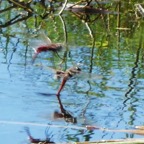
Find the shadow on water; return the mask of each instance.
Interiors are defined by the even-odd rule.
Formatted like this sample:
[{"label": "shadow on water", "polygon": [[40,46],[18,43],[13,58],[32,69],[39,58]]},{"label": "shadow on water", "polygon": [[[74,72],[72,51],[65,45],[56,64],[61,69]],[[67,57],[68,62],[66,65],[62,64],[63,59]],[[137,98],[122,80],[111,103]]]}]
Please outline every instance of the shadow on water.
[{"label": "shadow on water", "polygon": [[57,97],[59,104],[61,112],[55,111],[54,114],[54,119],[63,118],[66,122],[70,122],[75,124],[76,122],[77,124],[77,119],[76,118],[72,116],[73,115],[69,113],[71,112],[69,112],[64,108],[60,98],[58,95]]},{"label": "shadow on water", "polygon": [[77,124],[77,119],[76,118],[72,116],[72,114],[65,109],[61,101],[61,100],[60,96],[56,96],[57,95],[56,94],[52,94],[42,93],[37,93],[43,96],[54,96],[58,97],[57,98],[59,104],[60,110],[60,112],[56,111],[54,111],[53,116],[54,119],[63,119],[67,122],[70,122],[75,124],[76,122]]},{"label": "shadow on water", "polygon": [[[2,108],[0,112],[2,115],[2,119],[13,120],[30,121],[55,124],[60,125],[83,126],[90,124],[104,127],[120,129],[125,128],[129,128],[135,125],[143,124],[143,97],[143,82],[144,74],[142,70],[143,66],[143,15],[142,10],[143,4],[138,1],[133,2],[109,1],[91,1],[87,2],[79,1],[74,3],[54,1],[37,0],[25,2],[21,1],[7,0],[9,1],[0,1],[0,37],[1,77],[0,88],[1,86],[0,96],[2,93],[0,104]],[[56,54],[54,53],[47,53],[43,51],[37,56],[34,62],[37,66],[40,63],[46,67],[63,70],[63,74],[70,68],[74,66],[78,63],[83,63],[83,71],[90,74],[99,74],[103,77],[99,79],[93,77],[87,80],[77,78],[73,78],[69,81],[60,89],[57,81],[51,79],[51,70],[42,69],[31,64],[32,57],[34,52],[30,48],[30,41],[36,36],[40,30],[43,30],[48,37],[55,43],[59,42],[63,44],[64,49]],[[105,131],[101,131],[78,129],[76,130],[67,128],[58,130],[50,128],[56,133],[55,140],[68,142],[72,141],[76,142],[81,141],[89,141],[103,139],[122,138],[127,138],[136,137],[136,135],[110,133]],[[48,135],[45,140],[36,139],[31,136],[29,129],[25,129],[28,135],[31,143],[38,142],[48,142],[51,140]],[[46,108],[48,115],[51,111],[54,120],[49,119],[45,120],[38,116]],[[18,132],[12,130],[14,141],[19,141],[14,134]],[[49,99],[53,100],[56,98],[56,102],[46,103]],[[73,76],[74,71],[68,71],[69,76]],[[56,112],[53,108],[57,108],[57,103],[60,109]],[[36,129],[37,134],[40,136],[39,129]],[[49,89],[49,93],[45,93],[45,89]],[[5,137],[8,136],[4,133],[0,133]],[[62,89],[61,98],[59,95]],[[8,112],[13,110],[13,114]],[[59,119],[64,121],[55,121]],[[2,130],[6,131],[3,126]],[[22,137],[20,141],[24,138]]]}]

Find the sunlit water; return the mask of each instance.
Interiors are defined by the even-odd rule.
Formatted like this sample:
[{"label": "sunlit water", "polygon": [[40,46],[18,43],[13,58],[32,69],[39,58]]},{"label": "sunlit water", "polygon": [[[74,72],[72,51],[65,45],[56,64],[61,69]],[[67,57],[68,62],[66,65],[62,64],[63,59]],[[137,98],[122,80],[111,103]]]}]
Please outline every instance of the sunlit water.
[{"label": "sunlit water", "polygon": [[[14,25],[13,32],[17,31],[16,36],[8,38],[2,34],[0,46],[0,143],[7,144],[24,144],[28,143],[27,135],[23,127],[29,127],[32,135],[35,138],[40,138],[45,139],[45,130],[49,128],[47,133],[54,142],[62,142],[95,141],[105,139],[113,139],[141,137],[141,136],[132,134],[111,132],[96,130],[91,131],[84,129],[86,125],[90,125],[110,129],[132,129],[137,125],[143,125],[144,114],[143,110],[144,100],[143,96],[144,72],[142,71],[143,63],[137,59],[137,54],[138,46],[130,52],[130,49],[123,49],[125,48],[117,49],[117,46],[111,48],[107,47],[102,50],[96,46],[93,48],[87,45],[83,39],[79,38],[79,41],[86,45],[80,46],[75,43],[74,46],[70,43],[67,55],[67,60],[61,65],[65,69],[69,68],[78,63],[82,64],[81,68],[84,73],[81,77],[76,77],[69,80],[65,86],[61,93],[61,101],[65,110],[69,112],[74,117],[77,119],[77,123],[74,124],[66,122],[63,118],[59,119],[54,119],[53,115],[56,110],[61,112],[59,102],[56,96],[61,81],[56,80],[53,78],[54,74],[50,69],[44,68],[47,66],[54,68],[59,68],[61,59],[55,54],[51,53],[43,54],[45,53],[40,54],[33,65],[31,64],[32,56],[32,50],[23,43],[26,37],[22,35],[23,30],[17,29]],[[59,53],[60,58],[64,56],[65,49]],[[90,78],[87,73],[92,73]],[[77,125],[77,129],[71,128]],[[52,127],[46,126],[48,123]],[[93,57],[92,54],[92,49],[93,51]],[[139,55],[141,58],[141,53]],[[42,63],[44,67],[41,66]],[[66,126],[71,126],[67,128]],[[127,45],[122,46],[126,47]]]},{"label": "sunlit water", "polygon": [[[0,74],[0,107],[0,114],[1,112],[0,121],[7,121],[0,125],[0,132],[1,142],[6,144],[11,143],[11,144],[20,143],[27,143],[27,136],[24,130],[25,125],[29,127],[33,136],[37,138],[45,138],[45,132],[46,126],[35,126],[24,124],[10,124],[6,122],[27,122],[56,125],[65,126],[69,125],[80,126],[92,125],[112,129],[121,129],[132,128],[136,125],[143,125],[143,105],[144,101],[143,96],[143,78],[137,78],[137,74],[135,78],[131,78],[133,69],[131,68],[136,66],[135,65],[134,61],[131,61],[131,57],[135,58],[135,55],[130,55],[122,52],[120,60],[117,57],[117,50],[110,50],[114,58],[109,61],[106,59],[96,59],[97,50],[95,47],[95,60],[98,62],[93,62],[92,72],[100,76],[89,78],[75,78],[68,81],[64,89],[61,93],[61,100],[64,107],[67,111],[71,112],[72,115],[77,118],[77,124],[66,123],[64,119],[56,120],[53,119],[53,112],[56,110],[60,111],[58,101],[55,95],[59,87],[60,81],[53,80],[53,75],[51,71],[35,65],[30,65],[31,57],[29,56],[26,64],[25,58],[18,53],[23,52],[23,48],[18,52],[9,51],[6,58],[6,56],[3,49],[0,54],[1,63],[0,64],[1,69]],[[94,141],[102,139],[108,139],[132,137],[140,137],[136,135],[121,133],[113,133],[95,130],[96,131],[77,130],[69,128],[56,128],[51,127],[49,130],[50,138],[53,134],[52,140],[56,142],[83,141]],[[78,56],[79,58],[77,62],[82,59],[85,54],[88,60],[90,56],[89,52],[92,48],[84,47],[77,47],[77,49],[71,49],[71,57],[73,54],[73,59]],[[42,62],[48,65],[52,66],[53,62],[42,59],[43,53],[37,59],[35,63],[39,63]],[[83,67],[84,71],[88,70],[90,66],[89,61],[85,59]],[[96,63],[106,64],[99,68]],[[46,55],[50,57],[56,57],[56,55],[50,54]],[[138,72],[139,66],[134,71],[134,74]],[[111,62],[111,69],[107,66]],[[69,67],[73,65],[68,61]]]}]

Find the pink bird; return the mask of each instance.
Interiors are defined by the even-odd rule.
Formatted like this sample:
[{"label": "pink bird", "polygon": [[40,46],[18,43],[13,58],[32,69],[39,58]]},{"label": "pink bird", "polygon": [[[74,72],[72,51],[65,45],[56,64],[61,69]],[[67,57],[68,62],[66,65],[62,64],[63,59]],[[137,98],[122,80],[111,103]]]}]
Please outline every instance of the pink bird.
[{"label": "pink bird", "polygon": [[80,68],[76,66],[77,67],[72,67],[68,69],[64,72],[59,73],[61,74],[56,73],[57,75],[61,75],[62,79],[63,78],[60,86],[56,95],[59,96],[60,96],[60,93],[62,89],[63,89],[65,84],[69,78],[73,77],[75,75],[80,73],[81,71],[81,69]]},{"label": "pink bird", "polygon": [[40,32],[39,36],[38,34],[38,39],[34,39],[30,42],[30,46],[34,49],[35,55],[34,53],[32,60],[33,58],[32,62],[34,62],[37,57],[39,53],[44,52],[51,51],[56,52],[62,49],[62,44],[58,43],[52,43],[50,39],[43,33],[45,32]]}]

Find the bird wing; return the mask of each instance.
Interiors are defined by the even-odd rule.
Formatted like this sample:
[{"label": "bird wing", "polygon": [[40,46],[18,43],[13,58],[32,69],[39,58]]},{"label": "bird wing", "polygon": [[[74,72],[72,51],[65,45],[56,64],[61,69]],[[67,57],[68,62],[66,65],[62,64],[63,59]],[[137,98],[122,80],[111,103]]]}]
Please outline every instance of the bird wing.
[{"label": "bird wing", "polygon": [[29,46],[34,49],[35,52],[37,48],[41,46],[47,46],[51,44],[52,43],[49,37],[47,37],[43,31],[39,31],[41,32],[37,32],[39,33],[34,37],[29,40]]}]

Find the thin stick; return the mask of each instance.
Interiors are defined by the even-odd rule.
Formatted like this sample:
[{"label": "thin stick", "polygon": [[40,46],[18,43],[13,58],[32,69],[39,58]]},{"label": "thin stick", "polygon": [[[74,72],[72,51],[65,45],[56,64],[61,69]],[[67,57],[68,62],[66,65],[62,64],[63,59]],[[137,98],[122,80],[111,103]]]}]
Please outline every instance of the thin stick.
[{"label": "thin stick", "polygon": [[61,14],[65,8],[68,1],[69,0],[65,0],[65,2],[62,8],[58,14],[61,15]]}]

